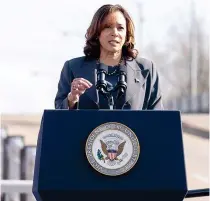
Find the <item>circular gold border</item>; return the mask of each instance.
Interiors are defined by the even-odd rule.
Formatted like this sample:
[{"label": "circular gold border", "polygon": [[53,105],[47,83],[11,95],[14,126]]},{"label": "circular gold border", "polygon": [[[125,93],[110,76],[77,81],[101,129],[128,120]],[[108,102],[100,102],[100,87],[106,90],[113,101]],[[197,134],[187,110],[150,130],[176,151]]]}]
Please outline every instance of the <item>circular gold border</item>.
[{"label": "circular gold border", "polygon": [[[136,135],[133,131],[132,129],[131,129],[127,126],[121,123],[115,122],[108,122],[103,124],[102,124],[98,126],[94,129],[93,130],[89,135],[86,141],[85,149],[86,157],[89,163],[93,168],[94,169],[98,172],[102,174],[107,176],[111,176],[113,177],[122,175],[126,173],[132,169],[135,165],[137,162],[139,158],[140,152],[140,146],[139,141]],[[86,149],[88,140],[91,134],[97,129],[102,126],[106,125],[107,124],[116,124],[121,125],[126,128],[129,129],[136,138],[137,139],[138,155],[136,162],[125,172],[121,174],[113,175],[105,174],[97,170],[90,162],[87,156],[87,154]],[[116,130],[118,129],[113,129]],[[128,137],[130,138],[129,135]],[[101,166],[100,163],[99,165]],[[93,156],[93,153],[92,154]]]}]

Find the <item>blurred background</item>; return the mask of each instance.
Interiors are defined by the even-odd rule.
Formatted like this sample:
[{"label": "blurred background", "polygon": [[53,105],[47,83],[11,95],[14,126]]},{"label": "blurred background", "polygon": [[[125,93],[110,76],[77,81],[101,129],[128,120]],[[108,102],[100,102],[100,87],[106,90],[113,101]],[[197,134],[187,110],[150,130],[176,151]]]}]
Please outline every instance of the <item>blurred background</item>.
[{"label": "blurred background", "polygon": [[[10,0],[2,2],[0,9],[0,22],[1,26],[0,37],[0,83],[1,139],[1,183],[9,188],[8,193],[1,193],[1,199],[9,201],[30,200],[34,199],[30,193],[25,194],[15,193],[14,190],[18,184],[12,183],[3,183],[9,180],[21,180],[30,182],[25,184],[30,186],[33,173],[36,142],[42,114],[44,109],[54,109],[54,100],[61,70],[65,61],[75,57],[82,56],[85,43],[85,34],[93,16],[97,9],[105,3],[120,4],[128,10],[135,24],[136,47],[139,51],[141,56],[151,60],[156,64],[160,77],[164,105],[167,110],[180,110],[182,115],[182,123],[187,175],[189,189],[205,188],[209,187],[209,36],[210,18],[207,12],[210,8],[208,0],[128,0],[109,0],[70,1],[66,0],[52,1],[47,0],[43,1]],[[208,196],[198,200],[209,200]]]}]

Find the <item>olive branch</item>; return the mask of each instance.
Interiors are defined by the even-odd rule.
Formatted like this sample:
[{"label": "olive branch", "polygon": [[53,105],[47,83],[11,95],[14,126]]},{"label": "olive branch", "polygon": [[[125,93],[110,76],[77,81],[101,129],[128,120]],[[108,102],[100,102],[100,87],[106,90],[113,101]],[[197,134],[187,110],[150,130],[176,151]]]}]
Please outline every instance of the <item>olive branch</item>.
[{"label": "olive branch", "polygon": [[97,156],[99,160],[103,160],[105,164],[105,160],[104,157],[99,149],[98,148],[97,155]]}]

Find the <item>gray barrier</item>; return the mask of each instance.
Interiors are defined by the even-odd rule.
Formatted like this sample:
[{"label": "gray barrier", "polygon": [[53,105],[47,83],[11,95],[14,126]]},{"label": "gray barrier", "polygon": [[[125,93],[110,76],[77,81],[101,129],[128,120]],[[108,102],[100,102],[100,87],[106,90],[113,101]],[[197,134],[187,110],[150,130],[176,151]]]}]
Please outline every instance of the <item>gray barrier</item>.
[{"label": "gray barrier", "polygon": [[[7,137],[7,131],[6,127],[2,127],[0,130],[1,142],[1,166],[0,164],[1,172],[0,179],[2,180],[6,178],[5,171],[7,169],[5,161],[5,140]],[[2,201],[4,200],[5,194],[3,193],[1,193],[1,197],[0,195]]]},{"label": "gray barrier", "polygon": [[[23,136],[10,136],[6,138],[5,143],[5,153],[6,161],[5,161],[7,169],[6,170],[6,179],[13,179],[20,180],[21,178],[21,153],[24,146],[24,141]],[[5,196],[5,201],[20,201],[20,193],[15,193],[15,192],[13,193],[7,193]]]},{"label": "gray barrier", "polygon": [[[32,180],[33,178],[34,170],[35,160],[36,150],[36,146],[25,146],[22,151],[22,155],[21,172],[21,178],[24,180]],[[36,199],[34,197],[32,193],[28,193],[30,194],[22,194],[21,197],[21,201],[35,201]]]},{"label": "gray barrier", "polygon": [[5,169],[5,145],[4,147],[5,143],[5,139],[7,138],[7,129],[4,127],[3,126],[0,130],[1,142],[1,168],[0,166],[1,170],[1,179],[5,179],[6,178],[5,171],[6,167]]}]

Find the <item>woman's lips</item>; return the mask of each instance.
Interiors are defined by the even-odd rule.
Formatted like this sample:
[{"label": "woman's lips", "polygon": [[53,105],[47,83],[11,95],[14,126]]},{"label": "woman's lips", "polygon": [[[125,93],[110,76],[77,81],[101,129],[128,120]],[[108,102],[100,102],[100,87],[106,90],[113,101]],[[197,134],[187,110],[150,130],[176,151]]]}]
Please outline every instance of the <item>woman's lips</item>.
[{"label": "woman's lips", "polygon": [[116,41],[113,40],[108,42],[112,45],[118,45],[119,43],[120,42]]}]

